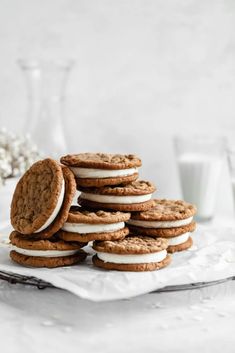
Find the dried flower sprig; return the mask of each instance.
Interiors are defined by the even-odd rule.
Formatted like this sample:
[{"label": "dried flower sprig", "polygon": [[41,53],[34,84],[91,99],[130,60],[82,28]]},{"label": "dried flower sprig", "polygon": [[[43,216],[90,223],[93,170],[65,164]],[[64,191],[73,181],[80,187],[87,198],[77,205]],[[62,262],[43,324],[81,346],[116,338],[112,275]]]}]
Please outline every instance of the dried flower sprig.
[{"label": "dried flower sprig", "polygon": [[18,176],[22,175],[34,162],[40,159],[40,154],[35,144],[33,144],[29,136],[20,136],[8,131],[4,128],[0,128],[0,184],[2,184],[6,178]]}]

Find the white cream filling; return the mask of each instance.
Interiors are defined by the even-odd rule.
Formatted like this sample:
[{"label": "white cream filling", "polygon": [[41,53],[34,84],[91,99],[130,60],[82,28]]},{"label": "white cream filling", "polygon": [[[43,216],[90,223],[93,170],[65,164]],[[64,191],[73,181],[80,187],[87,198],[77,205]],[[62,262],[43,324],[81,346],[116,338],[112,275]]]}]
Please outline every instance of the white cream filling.
[{"label": "white cream filling", "polygon": [[104,262],[114,263],[121,264],[138,264],[145,263],[160,262],[165,259],[167,255],[167,250],[163,250],[158,252],[146,254],[132,255],[125,255],[115,254],[111,253],[97,252],[97,257]]},{"label": "white cream filling", "polygon": [[171,246],[183,244],[185,242],[189,239],[190,233],[188,232],[186,233],[185,233],[181,235],[171,238],[167,238],[169,246],[171,245]]},{"label": "white cream filling", "polygon": [[36,231],[33,233],[37,233],[43,231],[45,229],[54,221],[60,210],[63,202],[65,190],[65,183],[63,179],[62,184],[62,186],[60,194],[55,208],[52,213],[48,219],[44,224],[42,227],[41,227]]},{"label": "white cream filling", "polygon": [[70,167],[70,168],[76,177],[81,178],[101,178],[118,177],[132,175],[138,172],[138,168],[134,168],[115,170],[96,169],[90,168]]},{"label": "white cream filling", "polygon": [[127,223],[131,225],[139,226],[145,228],[171,228],[178,227],[190,224],[192,222],[193,218],[194,217],[188,217],[190,218],[174,221],[150,221],[138,220],[130,219]]},{"label": "white cream filling", "polygon": [[145,202],[151,199],[152,194],[141,195],[129,196],[115,196],[95,194],[82,192],[80,196],[81,198],[92,201],[103,203],[127,204],[140,203]]},{"label": "white cream filling", "polygon": [[72,223],[66,222],[61,229],[68,232],[84,234],[93,233],[112,232],[122,229],[125,227],[125,223],[123,222],[114,223],[110,224],[94,224],[76,223]]},{"label": "white cream filling", "polygon": [[61,257],[73,255],[79,250],[37,250],[25,249],[17,247],[12,245],[11,248],[13,250],[20,254],[27,255],[25,256],[40,257]]}]

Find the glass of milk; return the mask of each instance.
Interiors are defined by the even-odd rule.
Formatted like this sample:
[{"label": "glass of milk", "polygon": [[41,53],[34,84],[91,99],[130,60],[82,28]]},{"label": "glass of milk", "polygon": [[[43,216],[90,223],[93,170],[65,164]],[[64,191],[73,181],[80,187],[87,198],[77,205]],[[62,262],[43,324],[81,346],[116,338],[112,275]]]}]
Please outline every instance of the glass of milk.
[{"label": "glass of milk", "polygon": [[208,221],[212,219],[214,215],[215,205],[218,187],[225,150],[225,139],[222,137],[194,136],[181,137],[179,136],[175,138],[175,147],[181,185],[183,196],[185,200],[196,205],[197,209],[196,219],[199,221]]}]

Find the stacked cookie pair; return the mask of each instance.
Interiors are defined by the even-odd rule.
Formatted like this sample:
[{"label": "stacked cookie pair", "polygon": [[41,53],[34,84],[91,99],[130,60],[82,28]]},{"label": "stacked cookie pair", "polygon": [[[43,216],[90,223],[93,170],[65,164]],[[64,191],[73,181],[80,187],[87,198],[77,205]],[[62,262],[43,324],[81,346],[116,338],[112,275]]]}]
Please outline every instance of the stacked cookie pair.
[{"label": "stacked cookie pair", "polygon": [[68,167],[63,166],[51,159],[45,159],[34,164],[23,176],[17,184],[12,200],[11,209],[11,223],[14,229],[10,236],[11,247],[10,256],[13,261],[26,266],[41,267],[55,267],[69,265],[82,262],[86,257],[86,253],[81,249],[86,245],[85,243],[65,241],[59,237],[57,233],[61,228],[67,219],[69,214],[71,204],[76,191],[76,183],[73,174]]},{"label": "stacked cookie pair", "polygon": [[193,219],[196,212],[195,206],[182,200],[178,200],[154,199],[154,205],[150,210],[143,212],[138,212],[131,215],[131,219],[129,219],[127,223],[130,230],[133,234],[139,234],[156,238],[162,238],[167,239],[168,243],[167,252],[172,253],[189,249],[192,245],[193,241],[190,235],[196,228],[196,224]]},{"label": "stacked cookie pair", "polygon": [[155,204],[151,198],[153,193],[156,189],[154,185],[148,181],[138,180],[139,175],[138,170],[142,163],[140,159],[134,155],[127,155],[92,153],[81,153],[83,154],[69,155],[61,158],[61,163],[70,168],[76,177],[77,188],[81,193],[78,199],[78,203],[86,208],[93,209],[111,210],[116,211],[127,212],[144,211],[149,209]]}]

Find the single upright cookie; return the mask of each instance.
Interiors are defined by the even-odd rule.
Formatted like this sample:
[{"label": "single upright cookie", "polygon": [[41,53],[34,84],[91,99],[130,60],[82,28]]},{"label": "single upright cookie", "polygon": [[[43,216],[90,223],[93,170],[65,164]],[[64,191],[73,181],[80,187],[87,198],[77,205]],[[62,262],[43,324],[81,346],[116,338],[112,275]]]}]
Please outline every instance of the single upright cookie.
[{"label": "single upright cookie", "polygon": [[87,244],[75,242],[66,242],[56,237],[44,240],[27,239],[22,237],[17,231],[13,231],[10,236],[11,247],[10,256],[12,260],[24,266],[37,267],[44,267],[51,268],[71,265],[82,262],[86,257],[86,253],[80,249]]},{"label": "single upright cookie", "polygon": [[155,203],[154,207],[147,211],[143,212],[138,212],[131,215],[131,219],[127,222],[131,232],[134,234],[140,234],[153,237],[167,238],[169,243],[168,252],[172,253],[176,251],[180,251],[185,250],[192,246],[193,241],[189,233],[194,231],[196,227],[196,223],[192,220],[196,212],[196,207],[193,205],[181,200],[177,200],[155,199],[154,202]]},{"label": "single upright cookie", "polygon": [[82,206],[90,208],[99,209],[105,209],[130,212],[133,211],[142,211],[150,209],[154,204],[153,200],[151,200],[152,193],[156,190],[155,186],[151,183],[147,181],[138,180],[133,182],[126,185],[113,186],[109,186],[98,188],[87,188],[79,187],[81,194],[78,199],[78,203]]},{"label": "single upright cookie", "polygon": [[97,253],[92,259],[94,265],[109,270],[132,271],[149,271],[161,269],[170,263],[171,259],[166,250],[168,245],[168,240],[159,238],[155,239],[150,237],[134,236],[128,236],[124,240],[112,241],[94,242],[93,248]]},{"label": "single upright cookie", "polygon": [[59,164],[55,161],[49,158],[37,162],[22,176],[17,185],[12,199],[11,208],[11,224],[15,230],[22,234],[41,239],[49,238],[58,231],[67,219],[72,200],[76,191],[76,183],[73,173],[66,167]]},{"label": "single upright cookie", "polygon": [[88,187],[99,187],[107,185],[114,185],[125,184],[135,180],[138,178],[138,169],[141,165],[141,160],[136,156],[131,154],[127,155],[116,154],[96,153],[79,153],[81,154],[68,155],[61,158],[61,163],[69,167],[73,172],[76,178],[77,185]]},{"label": "single upright cookie", "polygon": [[122,239],[129,234],[129,229],[125,226],[125,222],[129,220],[130,216],[130,213],[123,213],[118,211],[114,212],[96,211],[90,211],[86,210],[81,207],[77,206],[72,206],[69,213],[68,218],[61,230],[57,233],[62,240],[68,241],[72,241],[87,242],[97,240],[115,240]]}]

